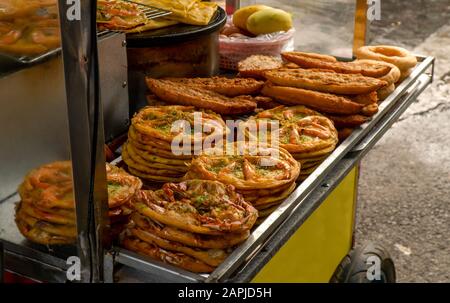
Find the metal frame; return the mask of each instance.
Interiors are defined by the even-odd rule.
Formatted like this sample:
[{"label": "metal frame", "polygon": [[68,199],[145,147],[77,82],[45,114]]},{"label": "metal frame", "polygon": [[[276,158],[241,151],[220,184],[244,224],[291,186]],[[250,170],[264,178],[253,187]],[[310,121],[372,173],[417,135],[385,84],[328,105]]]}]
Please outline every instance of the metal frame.
[{"label": "metal frame", "polygon": [[[296,216],[300,223],[305,221],[338,183],[338,178],[334,178],[332,184],[327,183],[327,175],[340,175],[339,166],[345,157],[353,153],[360,152],[362,156],[389,128],[424,89],[431,83],[434,66],[434,57],[418,57],[419,63],[410,76],[400,84],[394,92],[380,105],[380,109],[370,122],[363,125],[354,131],[351,136],[338,146],[334,152],[304,181],[296,189],[262,224],[255,229],[247,240],[235,249],[232,253],[216,270],[206,277],[202,275],[196,275],[196,282],[217,282],[238,279],[233,277],[239,269],[247,263],[246,269],[255,259],[259,259],[262,249],[271,256],[275,252],[265,246],[272,242],[280,243],[280,238],[273,235],[285,227],[289,217]],[[116,262],[124,264],[146,272],[150,272],[157,276],[178,280],[181,275],[185,282],[192,282],[192,273],[187,274],[187,272],[164,264],[157,264],[153,261],[149,262],[144,258],[122,248],[116,248]],[[313,200],[315,189],[322,187],[328,189]],[[291,234],[296,230],[293,228],[286,232]],[[265,263],[258,262],[261,268]],[[429,69],[431,74],[425,74]],[[341,179],[346,174],[341,174]]]}]

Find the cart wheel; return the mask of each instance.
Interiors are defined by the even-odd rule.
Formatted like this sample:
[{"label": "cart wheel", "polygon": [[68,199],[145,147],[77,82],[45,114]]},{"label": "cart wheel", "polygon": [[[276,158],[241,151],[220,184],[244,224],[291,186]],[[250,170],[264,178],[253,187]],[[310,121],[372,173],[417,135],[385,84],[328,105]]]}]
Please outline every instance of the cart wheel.
[{"label": "cart wheel", "polygon": [[335,271],[329,283],[396,283],[396,276],[394,263],[386,249],[379,245],[370,243],[361,248],[354,248],[349,253],[341,262]]}]

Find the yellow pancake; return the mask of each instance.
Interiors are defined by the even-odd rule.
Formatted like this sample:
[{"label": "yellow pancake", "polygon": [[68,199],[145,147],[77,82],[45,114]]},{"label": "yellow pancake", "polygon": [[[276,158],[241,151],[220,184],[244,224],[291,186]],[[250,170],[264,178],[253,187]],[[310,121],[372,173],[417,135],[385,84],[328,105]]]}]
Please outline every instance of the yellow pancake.
[{"label": "yellow pancake", "polygon": [[126,144],[122,147],[123,149],[123,154],[125,154],[125,157],[132,159],[134,161],[139,164],[152,169],[166,170],[180,172],[178,173],[182,174],[186,173],[188,168],[186,164],[178,166],[169,165],[165,164],[161,164],[156,162],[151,162],[144,159],[139,155],[132,150],[128,144]]},{"label": "yellow pancake", "polygon": [[183,176],[183,172],[179,172],[170,170],[160,169],[156,169],[150,168],[137,162],[130,158],[127,152],[123,150],[122,154],[122,158],[129,168],[132,168],[141,172],[148,174],[159,176],[168,176],[177,178]]},{"label": "yellow pancake", "polygon": [[127,167],[131,174],[132,174],[141,178],[149,181],[164,182],[177,182],[181,181],[182,178],[170,177],[161,176],[149,174],[144,172],[142,172],[131,167]]},{"label": "yellow pancake", "polygon": [[151,233],[145,231],[139,228],[134,228],[129,230],[131,234],[143,241],[152,244],[154,244],[163,249],[175,252],[183,253],[207,264],[216,267],[222,263],[228,255],[228,253],[221,249],[208,249],[192,248],[179,243],[161,238]]}]

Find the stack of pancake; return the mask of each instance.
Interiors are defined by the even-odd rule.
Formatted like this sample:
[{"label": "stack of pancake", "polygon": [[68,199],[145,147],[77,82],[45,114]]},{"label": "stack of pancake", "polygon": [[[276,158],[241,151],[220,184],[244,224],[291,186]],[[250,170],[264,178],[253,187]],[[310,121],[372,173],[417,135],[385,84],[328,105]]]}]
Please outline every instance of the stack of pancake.
[{"label": "stack of pancake", "polygon": [[233,187],[225,185],[219,182],[200,180],[190,180],[180,183],[165,183],[162,189],[155,191],[141,191],[134,199],[132,203],[135,211],[132,215],[132,219],[122,241],[122,245],[128,249],[175,266],[194,272],[205,273],[212,272],[229,254],[233,247],[246,240],[250,234],[250,230],[257,219],[257,210],[243,200],[242,196],[236,193]]},{"label": "stack of pancake", "polygon": [[371,62],[339,62],[335,57],[313,53],[295,52],[286,52],[281,55],[287,63],[281,66],[258,66],[259,71],[258,76],[267,80],[261,92],[264,96],[272,98],[276,102],[290,106],[301,105],[307,106],[325,115],[335,122],[338,129],[340,138],[343,139],[351,133],[352,129],[364,123],[378,112],[378,99],[377,92],[382,92],[389,84],[386,80],[391,73],[391,67],[383,63]]},{"label": "stack of pancake", "polygon": [[107,164],[106,169],[107,175],[108,204],[109,208],[108,215],[110,219],[111,236],[115,237],[121,233],[129,222],[129,218],[132,212],[131,200],[142,187],[142,181],[138,178],[130,175],[124,170],[113,165]]},{"label": "stack of pancake", "polygon": [[[72,169],[70,161],[61,161],[44,165],[30,172],[18,189],[21,199],[16,209],[16,223],[21,233],[28,239],[34,242],[47,245],[66,244],[71,244],[75,242],[77,237],[75,204],[73,196]],[[121,232],[131,212],[127,206],[132,198],[142,185],[141,181],[115,166],[107,165],[107,177],[109,201],[109,215],[111,219],[111,231],[113,236]]]},{"label": "stack of pancake", "polygon": [[203,154],[195,158],[192,162],[184,179],[199,179],[220,181],[225,184],[232,185],[238,193],[242,194],[245,200],[253,205],[259,212],[259,217],[264,218],[271,214],[295,188],[295,184],[300,172],[300,165],[284,148],[258,147],[254,147],[244,142],[236,142],[230,145],[233,149],[227,149],[221,153],[214,150],[205,150]]},{"label": "stack of pancake", "polygon": [[[223,131],[227,128],[220,116],[212,113],[198,112],[194,115],[194,107],[184,106],[148,106],[139,111],[133,118],[128,134],[128,140],[123,147],[122,157],[130,173],[139,177],[146,181],[159,182],[178,182],[187,170],[186,164],[190,162],[196,150],[199,150],[202,146],[204,134],[196,133],[196,129],[200,126],[200,131],[208,126],[211,131]],[[197,126],[193,126],[196,121]]]},{"label": "stack of pancake", "polygon": [[[253,134],[249,133],[252,123],[257,126],[252,128],[260,130],[264,126],[261,124],[270,121],[278,121],[279,125],[278,138],[276,142],[268,142],[275,148],[278,146],[286,150],[300,163],[301,167],[299,179],[301,181],[307,178],[335,148],[338,142],[337,133],[332,121],[315,111],[302,106],[295,106],[291,107],[279,106],[279,107],[261,112],[247,120],[245,130],[248,138],[257,135],[256,138],[260,138],[262,134]],[[268,129],[267,138],[271,138],[270,126],[263,129]]]}]

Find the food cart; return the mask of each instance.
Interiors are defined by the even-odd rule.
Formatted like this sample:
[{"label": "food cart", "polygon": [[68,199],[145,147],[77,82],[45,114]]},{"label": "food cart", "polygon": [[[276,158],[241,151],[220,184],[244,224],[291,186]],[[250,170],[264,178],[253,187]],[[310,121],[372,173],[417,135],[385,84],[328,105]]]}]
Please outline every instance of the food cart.
[{"label": "food cart", "polygon": [[[434,58],[417,55],[418,63],[412,72],[381,105],[378,113],[367,123],[359,127],[305,180],[296,189],[269,217],[253,230],[249,238],[234,249],[222,264],[209,274],[195,274],[135,253],[120,247],[109,239],[107,220],[104,144],[113,143],[126,132],[134,111],[143,105],[131,99],[129,95],[140,96],[139,85],[133,80],[136,75],[127,73],[127,38],[124,34],[108,31],[97,33],[95,19],[95,1],[81,1],[81,20],[61,18],[62,48],[31,59],[3,56],[4,66],[0,80],[0,88],[5,99],[0,116],[4,131],[1,135],[3,143],[0,200],[0,273],[12,274],[43,282],[66,282],[72,267],[79,260],[82,282],[326,282],[364,281],[365,276],[353,275],[361,272],[361,257],[376,253],[382,259],[383,281],[388,282],[395,280],[395,270],[389,257],[375,245],[362,250],[354,250],[354,232],[357,208],[357,195],[359,162],[433,80]],[[17,188],[27,171],[45,162],[67,159],[72,160],[74,192],[76,204],[77,246],[45,246],[29,242],[19,233],[14,222],[14,210],[19,199]],[[347,43],[346,48],[329,45],[324,49],[339,47],[341,55],[365,44],[367,1],[348,1],[353,3],[345,13],[354,16],[350,25],[354,24],[353,45]],[[60,0],[59,15],[66,15],[69,6]],[[160,17],[168,12],[155,10],[152,17]],[[305,48],[317,49],[305,42]],[[118,157],[113,163],[121,162]],[[353,272],[350,267],[359,269]]]}]

